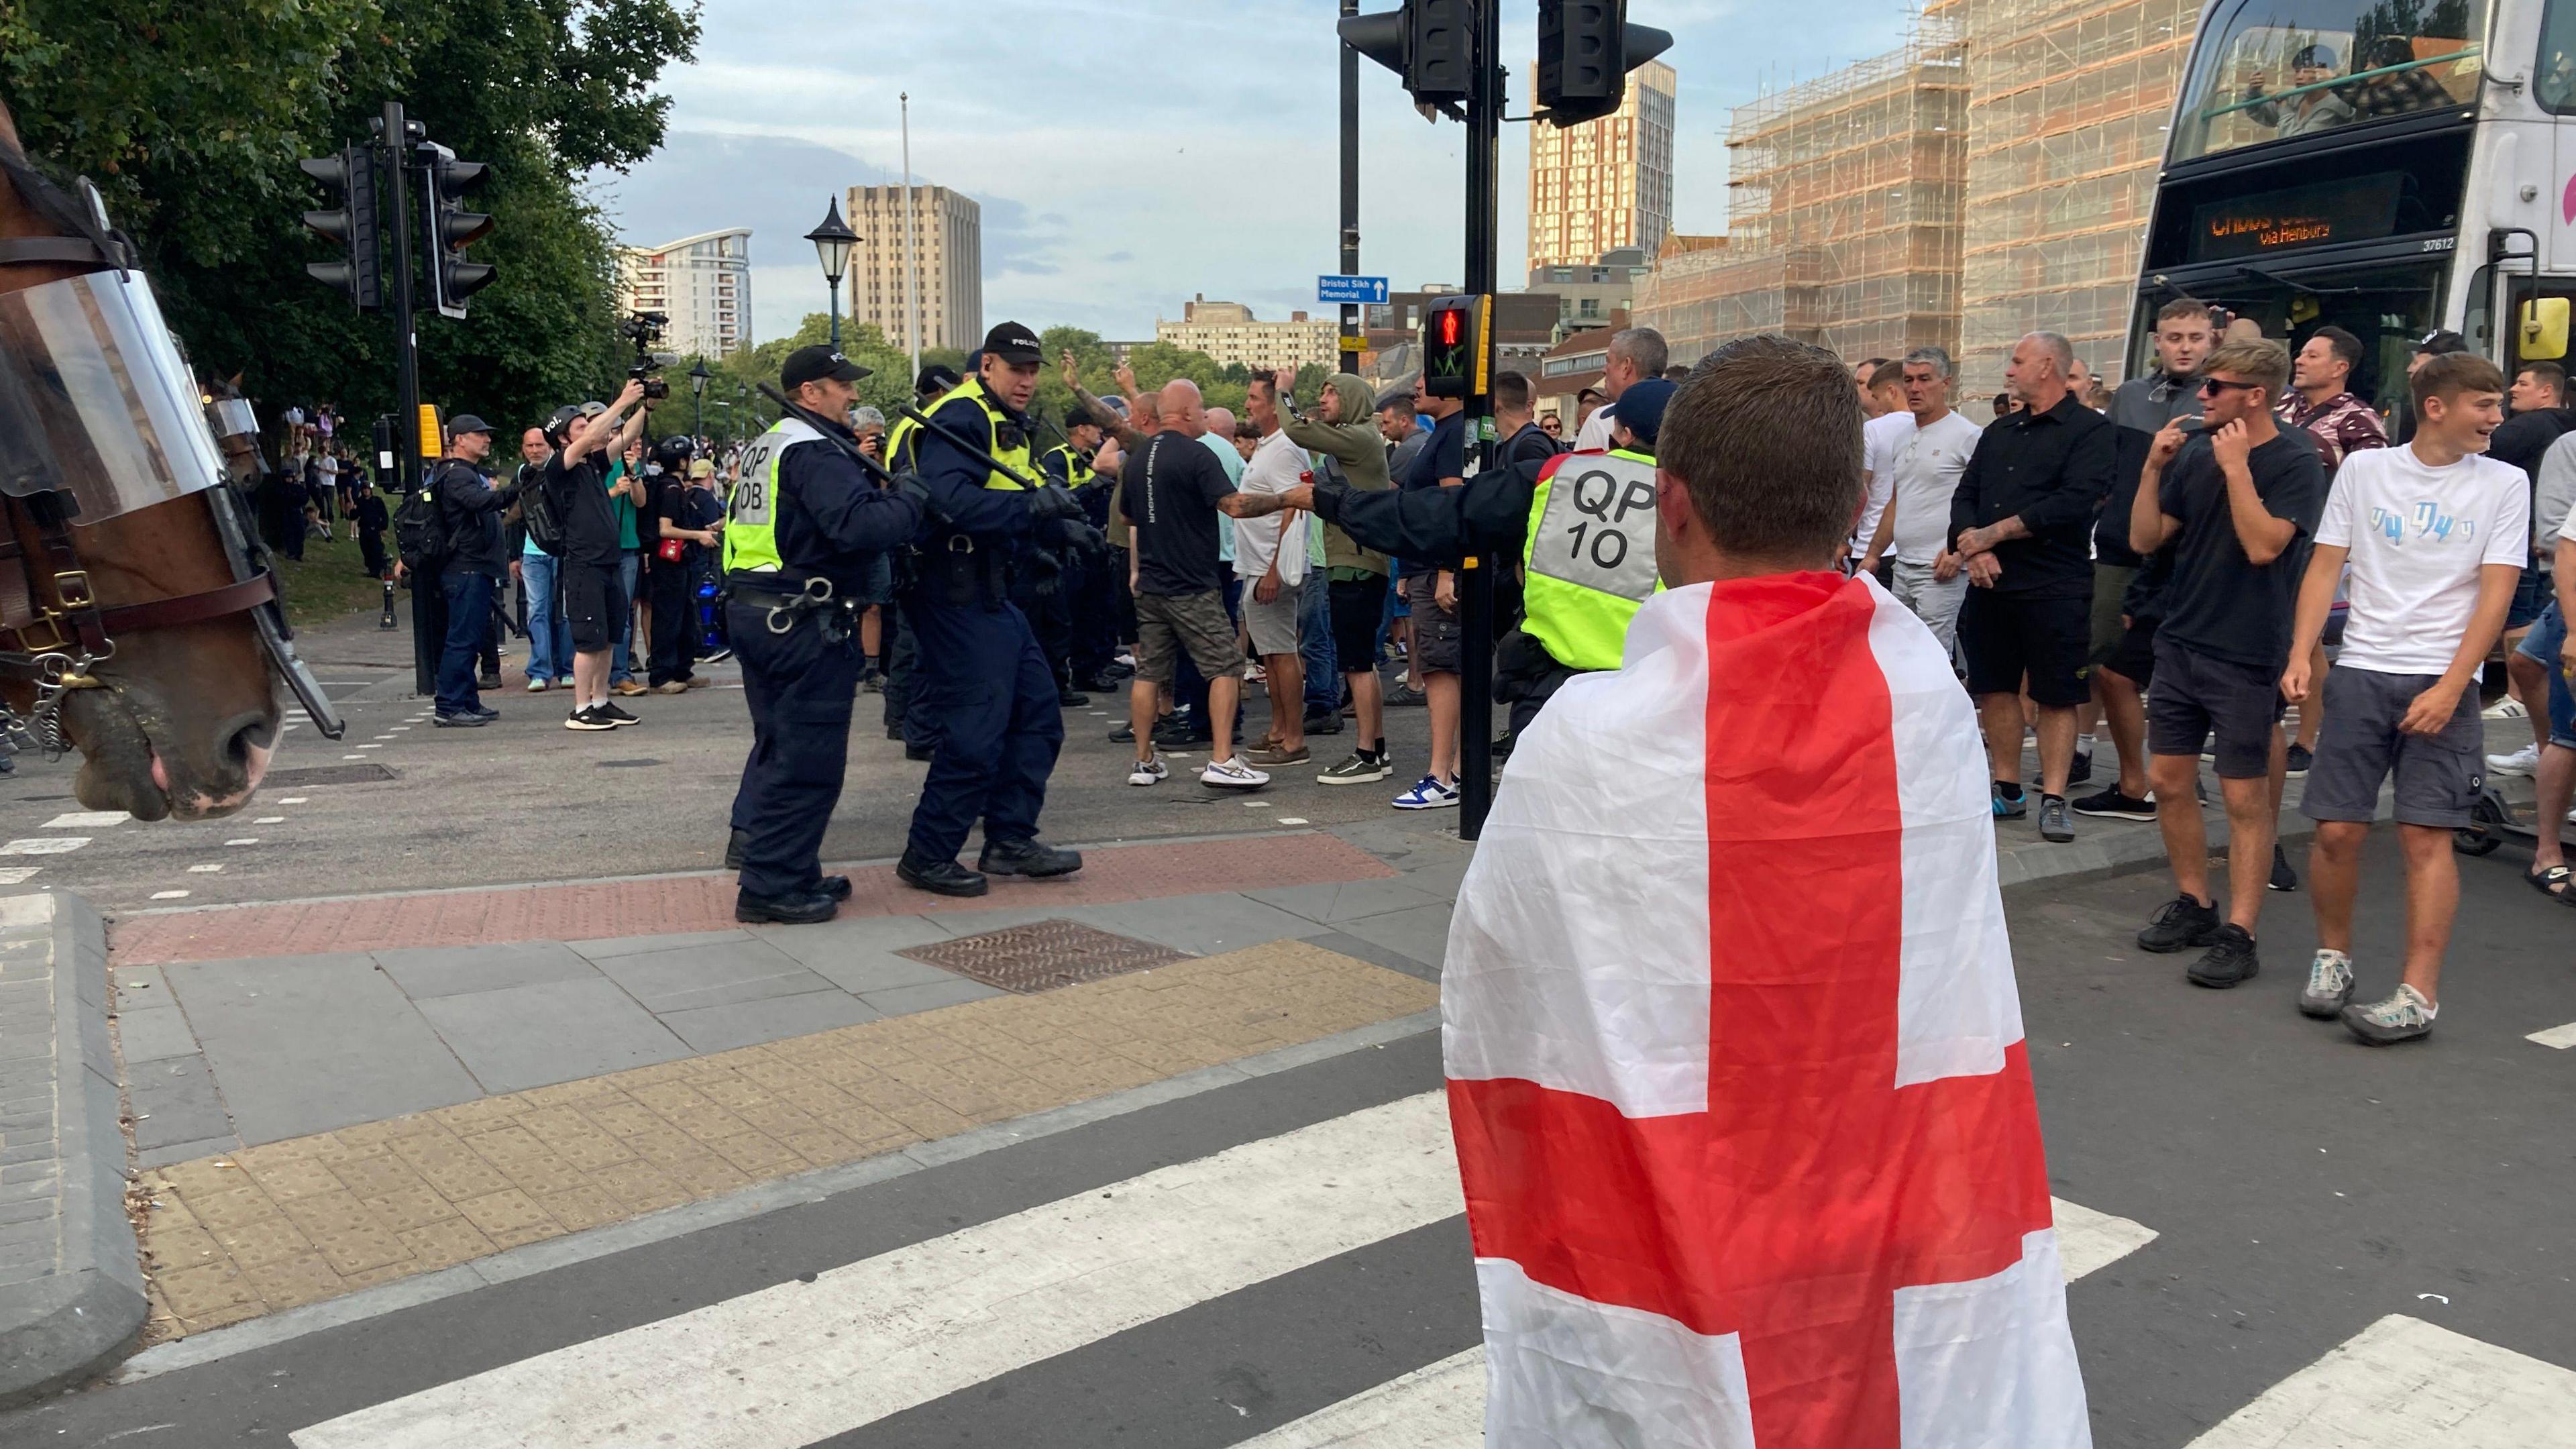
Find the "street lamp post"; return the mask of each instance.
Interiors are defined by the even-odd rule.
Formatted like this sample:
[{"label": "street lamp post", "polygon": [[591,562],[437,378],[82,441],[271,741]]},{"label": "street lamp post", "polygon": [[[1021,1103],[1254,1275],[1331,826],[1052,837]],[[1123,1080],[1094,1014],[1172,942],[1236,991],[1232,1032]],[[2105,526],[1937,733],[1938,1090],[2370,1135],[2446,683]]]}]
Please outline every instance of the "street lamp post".
[{"label": "street lamp post", "polygon": [[838,209],[838,201],[835,197],[829,204],[826,219],[805,237],[813,243],[831,291],[830,342],[837,351],[840,345],[839,287],[845,271],[849,253],[859,237],[844,222]]},{"label": "street lamp post", "polygon": [[695,434],[702,437],[704,433],[703,419],[704,395],[707,383],[713,375],[701,355],[694,364],[689,374],[693,397],[693,417]]}]

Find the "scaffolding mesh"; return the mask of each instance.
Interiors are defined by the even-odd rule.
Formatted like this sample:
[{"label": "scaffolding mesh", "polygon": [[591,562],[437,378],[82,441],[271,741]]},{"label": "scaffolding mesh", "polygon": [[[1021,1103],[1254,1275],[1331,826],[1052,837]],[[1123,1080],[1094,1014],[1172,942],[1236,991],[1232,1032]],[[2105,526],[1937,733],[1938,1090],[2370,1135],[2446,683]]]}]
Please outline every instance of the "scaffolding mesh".
[{"label": "scaffolding mesh", "polygon": [[1730,337],[1782,331],[1854,357],[1894,355],[1917,345],[1958,346],[1969,62],[1960,31],[1948,20],[1927,16],[1900,48],[1735,108],[1727,141],[1731,156],[1729,243],[1722,251],[1665,256],[1637,293],[1637,319],[1664,332],[1677,360],[1691,361]]}]

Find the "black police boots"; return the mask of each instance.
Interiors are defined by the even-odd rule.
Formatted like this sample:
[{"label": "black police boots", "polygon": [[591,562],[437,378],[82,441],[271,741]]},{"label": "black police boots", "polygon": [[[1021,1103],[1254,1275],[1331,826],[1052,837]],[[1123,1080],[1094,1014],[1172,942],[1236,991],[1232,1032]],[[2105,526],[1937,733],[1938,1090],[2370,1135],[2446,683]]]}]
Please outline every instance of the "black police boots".
[{"label": "black police boots", "polygon": [[908,850],[897,865],[897,877],[906,884],[932,893],[955,897],[978,897],[987,893],[988,883],[984,875],[968,870],[953,859],[924,860]]},{"label": "black police boots", "polygon": [[837,902],[832,896],[819,892],[778,897],[763,897],[745,893],[738,894],[734,915],[739,923],[808,924],[831,920],[837,912]]},{"label": "black police boots", "polygon": [[819,888],[821,893],[836,902],[846,901],[851,898],[852,888],[849,876],[841,874],[828,874],[820,877]]},{"label": "black police boots", "polygon": [[1079,852],[1053,847],[1030,839],[1012,842],[986,841],[979,855],[978,869],[989,874],[1043,878],[1068,874],[1080,869],[1083,862]]}]

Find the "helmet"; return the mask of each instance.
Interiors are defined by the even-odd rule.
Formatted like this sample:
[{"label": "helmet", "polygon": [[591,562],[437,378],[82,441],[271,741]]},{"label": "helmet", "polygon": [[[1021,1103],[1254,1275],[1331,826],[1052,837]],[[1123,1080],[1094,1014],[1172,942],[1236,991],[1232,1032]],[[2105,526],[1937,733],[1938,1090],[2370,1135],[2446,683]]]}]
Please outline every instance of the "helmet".
[{"label": "helmet", "polygon": [[685,472],[686,466],[694,456],[696,449],[694,439],[683,435],[674,435],[664,439],[654,447],[651,460],[667,472]]}]

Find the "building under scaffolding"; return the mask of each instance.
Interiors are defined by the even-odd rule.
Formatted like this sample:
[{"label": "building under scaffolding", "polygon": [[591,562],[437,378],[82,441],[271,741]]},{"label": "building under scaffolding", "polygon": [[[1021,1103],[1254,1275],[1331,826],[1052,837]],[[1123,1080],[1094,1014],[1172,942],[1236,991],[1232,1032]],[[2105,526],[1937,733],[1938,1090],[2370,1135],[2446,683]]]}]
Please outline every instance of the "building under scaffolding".
[{"label": "building under scaffolding", "polygon": [[1963,250],[1961,396],[1998,390],[2013,345],[2030,330],[2060,331],[2097,375],[2116,381],[2125,372],[2123,352],[2142,245],[2164,152],[2172,103],[2197,23],[2200,0],[1947,0],[1932,13],[1956,22],[1968,39],[1967,212]]},{"label": "building under scaffolding", "polygon": [[1729,234],[1724,248],[1668,251],[1636,295],[1635,319],[1664,333],[1678,361],[1692,361],[1729,337],[1776,331],[1820,343],[1848,357],[1893,356],[1918,345],[1958,346],[1960,325],[1961,202],[1965,173],[1968,61],[1955,24],[1925,19],[1901,48],[1735,109],[1728,137],[1731,161]]}]

